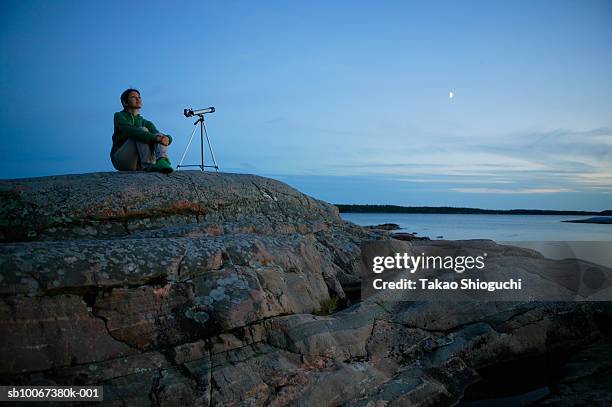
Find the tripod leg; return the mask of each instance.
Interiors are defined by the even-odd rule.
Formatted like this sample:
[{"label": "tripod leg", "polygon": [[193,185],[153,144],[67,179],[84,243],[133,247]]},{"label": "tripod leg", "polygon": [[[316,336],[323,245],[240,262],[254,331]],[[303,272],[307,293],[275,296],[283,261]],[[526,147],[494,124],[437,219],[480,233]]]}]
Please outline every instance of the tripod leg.
[{"label": "tripod leg", "polygon": [[204,171],[204,159],[203,138],[203,134],[202,130],[205,125],[204,122],[203,115],[202,118],[200,122],[200,126],[201,152],[201,171]]},{"label": "tripod leg", "polygon": [[179,164],[177,167],[178,168],[181,166],[184,160],[186,154],[189,148],[193,138],[196,130],[197,130],[197,123],[196,123],[192,132],[187,146],[183,154]]},{"label": "tripod leg", "polygon": [[215,168],[218,172],[218,166],[215,159],[214,152],[213,152],[209,137],[208,136],[206,129],[206,128],[204,125],[204,130],[209,148],[214,165]]}]

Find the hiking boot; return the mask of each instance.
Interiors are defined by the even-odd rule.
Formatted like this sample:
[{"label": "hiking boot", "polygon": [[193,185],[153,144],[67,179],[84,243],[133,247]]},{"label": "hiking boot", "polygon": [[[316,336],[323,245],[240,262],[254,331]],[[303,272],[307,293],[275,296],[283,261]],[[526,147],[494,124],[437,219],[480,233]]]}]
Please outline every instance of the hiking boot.
[{"label": "hiking boot", "polygon": [[152,172],[159,172],[168,174],[174,171],[168,159],[163,158],[159,158],[156,163],[146,168],[145,167],[145,171]]},{"label": "hiking boot", "polygon": [[168,165],[169,166],[171,166],[171,164],[168,158],[164,157],[162,157],[158,159],[157,162],[161,162],[160,161]]},{"label": "hiking boot", "polygon": [[161,170],[158,171],[165,173],[170,173],[174,171],[169,160],[167,158],[163,157],[158,159],[155,165],[157,167]]}]

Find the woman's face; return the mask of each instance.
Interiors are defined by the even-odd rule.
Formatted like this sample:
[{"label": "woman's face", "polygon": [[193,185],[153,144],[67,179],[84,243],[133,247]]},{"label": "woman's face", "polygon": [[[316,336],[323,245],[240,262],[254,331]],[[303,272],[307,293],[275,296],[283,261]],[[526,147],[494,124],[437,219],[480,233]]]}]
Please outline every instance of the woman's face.
[{"label": "woman's face", "polygon": [[142,100],[138,92],[133,91],[128,94],[127,105],[127,107],[133,109],[138,109],[142,108]]}]

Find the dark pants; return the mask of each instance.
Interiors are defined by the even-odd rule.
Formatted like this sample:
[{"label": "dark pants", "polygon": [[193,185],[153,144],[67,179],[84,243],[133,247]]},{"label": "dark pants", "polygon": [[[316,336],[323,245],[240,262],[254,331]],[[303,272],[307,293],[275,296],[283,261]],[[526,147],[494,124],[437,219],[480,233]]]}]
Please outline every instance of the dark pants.
[{"label": "dark pants", "polygon": [[167,153],[167,147],[160,143],[149,143],[139,142],[129,139],[111,156],[112,165],[119,171],[124,171],[145,170],[152,165],[160,158],[168,158]]}]

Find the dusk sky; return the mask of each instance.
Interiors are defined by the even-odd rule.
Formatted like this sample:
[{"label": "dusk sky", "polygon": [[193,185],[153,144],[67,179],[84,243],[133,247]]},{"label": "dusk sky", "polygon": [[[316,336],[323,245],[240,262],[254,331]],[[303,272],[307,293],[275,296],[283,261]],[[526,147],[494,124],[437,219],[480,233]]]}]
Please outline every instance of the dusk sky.
[{"label": "dusk sky", "polygon": [[[2,179],[107,171],[115,171],[109,159],[114,112],[121,110],[119,96],[128,86],[140,89],[143,101],[142,115],[175,139],[169,149],[172,165],[178,164],[195,122],[182,116],[183,108],[215,106],[217,111],[207,117],[207,127],[218,164],[224,172],[250,173],[275,178],[317,198],[334,203],[373,203],[415,206],[463,206],[497,209],[515,208],[597,210],[612,209],[612,1],[450,1],[446,2],[368,1],[102,2],[25,0],[0,2],[0,104]],[[184,164],[199,164],[199,143],[196,139]]]}]

